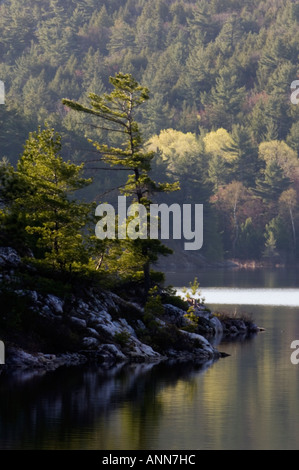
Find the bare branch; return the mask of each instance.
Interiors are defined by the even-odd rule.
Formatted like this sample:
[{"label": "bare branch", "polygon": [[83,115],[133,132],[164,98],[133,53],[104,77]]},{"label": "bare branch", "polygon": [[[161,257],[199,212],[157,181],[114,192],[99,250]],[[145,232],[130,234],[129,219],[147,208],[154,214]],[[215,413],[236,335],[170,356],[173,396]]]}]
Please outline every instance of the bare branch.
[{"label": "bare branch", "polygon": [[126,184],[113,188],[110,189],[101,194],[98,194],[94,200],[95,202],[96,198],[100,198],[116,190],[118,190],[122,188],[126,187]]},{"label": "bare branch", "polygon": [[97,170],[114,171],[131,171],[134,169],[132,168],[113,168],[97,167],[87,167],[86,170]]}]

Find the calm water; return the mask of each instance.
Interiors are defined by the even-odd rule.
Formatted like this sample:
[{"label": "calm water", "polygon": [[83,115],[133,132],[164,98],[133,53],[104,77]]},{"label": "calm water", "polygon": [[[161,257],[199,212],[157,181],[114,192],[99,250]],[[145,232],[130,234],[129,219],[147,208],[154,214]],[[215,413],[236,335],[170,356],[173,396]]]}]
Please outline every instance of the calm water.
[{"label": "calm water", "polygon": [[[267,330],[247,342],[221,343],[217,348],[232,355],[200,369],[189,365],[171,366],[163,364],[155,365],[120,366],[107,372],[92,368],[60,370],[43,375],[21,374],[9,377],[0,377],[0,449],[66,449],[141,450],[250,449],[299,449],[299,365],[292,365],[290,343],[299,337],[299,281],[297,272],[278,270],[274,271],[224,271],[197,273],[206,302],[211,308],[238,312],[245,311],[251,313],[258,324]],[[168,282],[176,286],[185,286],[195,277],[191,274],[180,277],[169,273]]]}]

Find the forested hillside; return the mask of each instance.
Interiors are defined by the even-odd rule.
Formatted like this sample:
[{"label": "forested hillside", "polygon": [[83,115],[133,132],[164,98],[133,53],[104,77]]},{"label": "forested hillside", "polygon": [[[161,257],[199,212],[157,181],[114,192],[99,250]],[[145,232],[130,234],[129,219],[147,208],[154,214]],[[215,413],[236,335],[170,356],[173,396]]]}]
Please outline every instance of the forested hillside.
[{"label": "forested hillside", "polygon": [[[124,173],[105,169],[86,137],[101,139],[105,133],[96,127],[97,121],[70,110],[61,103],[65,97],[87,105],[89,92],[100,95],[111,90],[109,78],[119,72],[128,73],[150,91],[150,99],[137,115],[150,150],[158,150],[152,177],[171,182],[180,180],[181,190],[163,198],[169,202],[204,204],[204,246],[201,253],[211,259],[234,258],[292,262],[298,258],[299,211],[298,207],[299,185],[299,106],[291,102],[291,83],[299,78],[299,5],[297,1],[271,0],[55,0],[5,0],[0,2],[0,78],[6,85],[6,106],[0,105],[0,157],[6,157],[15,165],[23,149],[28,133],[46,122],[62,135],[62,156],[78,164],[85,162],[86,176],[95,179],[82,194],[89,199],[98,203],[115,198],[116,193],[109,190],[120,186],[125,178]],[[105,134],[112,146],[117,144],[115,137]]]}]

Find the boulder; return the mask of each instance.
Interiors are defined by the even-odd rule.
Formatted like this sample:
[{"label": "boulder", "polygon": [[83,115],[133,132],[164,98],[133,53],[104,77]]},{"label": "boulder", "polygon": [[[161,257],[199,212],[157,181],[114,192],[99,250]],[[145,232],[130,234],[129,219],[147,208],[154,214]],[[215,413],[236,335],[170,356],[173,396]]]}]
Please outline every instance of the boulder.
[{"label": "boulder", "polygon": [[13,248],[7,247],[0,247],[0,266],[6,266],[10,268],[13,267],[18,267],[21,263],[21,259],[17,252]]},{"label": "boulder", "polygon": [[165,304],[164,307],[164,314],[163,318],[165,321],[170,323],[180,328],[187,325],[188,323],[185,317],[183,316],[187,313],[186,312],[178,307],[174,306],[170,304]]},{"label": "boulder", "polygon": [[83,343],[83,347],[87,349],[96,349],[99,345],[99,340],[93,337],[84,337],[82,343]]},{"label": "boulder", "polygon": [[59,314],[63,314],[63,310],[64,302],[59,298],[53,295],[49,294],[46,298],[45,301],[46,303],[53,312]]},{"label": "boulder", "polygon": [[80,318],[74,317],[70,317],[70,322],[74,325],[82,328],[86,328],[87,324],[86,326],[86,321]]},{"label": "boulder", "polygon": [[110,362],[114,363],[119,362],[125,362],[127,361],[127,357],[125,355],[116,345],[112,344],[105,344],[100,346],[97,350],[97,357],[102,359],[103,362]]}]

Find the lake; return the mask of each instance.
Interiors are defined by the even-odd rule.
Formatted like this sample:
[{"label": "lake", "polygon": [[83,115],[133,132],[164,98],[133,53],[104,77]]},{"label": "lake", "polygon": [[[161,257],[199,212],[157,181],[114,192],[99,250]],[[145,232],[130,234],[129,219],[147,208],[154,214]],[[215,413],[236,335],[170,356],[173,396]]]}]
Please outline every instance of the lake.
[{"label": "lake", "polygon": [[178,287],[186,286],[197,276],[207,305],[214,310],[225,310],[233,313],[248,312],[265,331],[246,341],[222,342],[217,348],[231,355],[204,366],[159,364],[120,366],[106,372],[95,367],[63,369],[41,375],[29,372],[0,378],[0,449],[75,449],[124,450],[152,450],[299,449],[299,365],[293,365],[290,358],[293,351],[290,346],[293,340],[299,339],[299,279],[296,270],[218,270],[184,274],[168,273],[167,282]]}]

